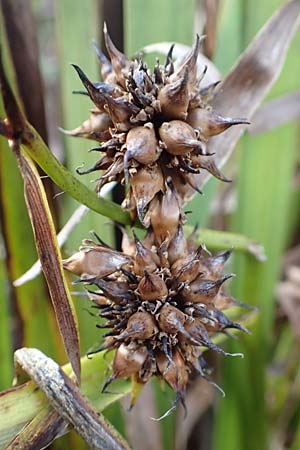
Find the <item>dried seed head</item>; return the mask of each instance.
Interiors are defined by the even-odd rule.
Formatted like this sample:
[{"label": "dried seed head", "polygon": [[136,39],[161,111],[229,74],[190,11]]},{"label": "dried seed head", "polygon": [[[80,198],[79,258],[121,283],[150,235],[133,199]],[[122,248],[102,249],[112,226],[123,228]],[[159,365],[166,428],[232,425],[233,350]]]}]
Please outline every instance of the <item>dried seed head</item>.
[{"label": "dried seed head", "polygon": [[224,355],[227,354],[212,342],[212,334],[217,331],[224,332],[231,327],[246,331],[243,327],[229,320],[221,310],[233,305],[244,306],[222,291],[224,282],[232,275],[221,275],[230,251],[212,257],[194,243],[195,233],[186,241],[182,228],[185,218],[182,207],[190,196],[190,187],[200,192],[197,175],[204,169],[223,181],[229,181],[219,170],[213,157],[206,150],[209,137],[218,134],[233,125],[246,123],[245,119],[231,119],[220,116],[207,105],[217,84],[201,89],[200,84],[205,71],[197,78],[197,59],[200,43],[198,35],[193,47],[174,70],[171,47],[164,67],[157,62],[153,75],[141,58],[130,62],[113,44],[105,28],[104,32],[110,63],[96,47],[97,54],[102,66],[103,83],[92,83],[78,66],[75,67],[91,99],[97,108],[83,125],[70,133],[95,139],[101,145],[91,150],[101,152],[101,158],[92,168],[80,173],[102,170],[96,189],[111,181],[129,184],[122,207],[129,210],[133,222],[138,218],[148,230],[144,240],[131,239],[123,232],[123,253],[87,240],[81,250],[63,263],[66,269],[80,276],[84,284],[96,286],[96,291],[88,294],[103,321],[98,324],[99,328],[110,328],[100,349],[116,349],[111,375],[104,387],[117,378],[131,376],[133,383],[133,403],[142,385],[154,375],[164,379],[177,393],[176,398],[183,400],[189,372],[197,373],[206,379],[205,370],[200,345]]},{"label": "dried seed head", "polygon": [[179,213],[174,211],[174,228],[178,227],[184,216],[182,210],[184,204],[190,197],[191,188],[200,193],[196,175],[202,170],[206,170],[223,181],[229,181],[219,170],[213,158],[206,153],[206,144],[209,137],[218,134],[232,125],[247,123],[244,119],[235,119],[225,118],[210,110],[206,103],[211,96],[214,86],[201,89],[200,84],[206,70],[197,79],[197,60],[201,39],[197,36],[194,47],[185,55],[175,72],[172,60],[172,46],[168,54],[165,65],[156,64],[153,76],[145,63],[140,58],[130,61],[114,46],[105,26],[104,31],[105,40],[111,63],[95,45],[98,57],[102,65],[103,83],[92,83],[78,66],[74,66],[97,109],[110,117],[106,129],[105,115],[87,123],[70,133],[75,135],[93,138],[102,144],[98,151],[106,152],[105,156],[90,169],[78,173],[82,174],[97,170],[104,170],[97,184],[98,190],[109,181],[123,182],[124,176],[126,184],[130,184],[133,189],[129,189],[122,206],[129,211],[133,221],[138,217],[145,227],[153,226],[154,232],[158,231],[157,241],[161,244],[166,238],[170,240],[174,235],[173,229],[168,235],[157,226],[155,215],[161,218],[160,210],[163,205],[165,196],[169,196],[168,189],[164,188],[170,178],[178,200]]},{"label": "dried seed head", "polygon": [[[221,303],[222,308],[239,302],[221,291],[223,283],[233,275],[221,275],[220,271],[231,252],[224,252],[215,256],[208,255],[203,246],[197,247],[191,241],[195,233],[189,238],[189,244],[184,238],[181,227],[177,227],[172,241],[165,240],[161,244],[157,244],[157,233],[150,231],[142,242],[134,235],[134,240],[129,246],[135,245],[135,252],[131,252],[131,256],[116,252],[103,245],[97,245],[91,241],[84,241],[84,249],[73,256],[76,266],[71,268],[81,276],[89,262],[89,275],[82,280],[97,287],[97,291],[88,293],[98,311],[98,315],[106,320],[97,326],[111,329],[106,335],[104,344],[96,351],[117,349],[112,368],[112,374],[105,384],[104,389],[116,378],[132,376],[134,381],[133,402],[142,384],[148,381],[153,374],[162,377],[176,392],[178,398],[183,398],[188,380],[188,374],[196,370],[199,375],[206,377],[198,361],[201,352],[199,346],[206,347],[220,354],[228,355],[211,341],[211,334],[233,328],[247,332],[243,326],[228,319],[217,305]],[[89,252],[95,252],[95,259],[85,260]],[[182,252],[182,258],[175,260],[176,250]],[[99,260],[106,269],[99,269]],[[66,265],[72,265],[73,261],[71,257]],[[112,265],[107,269],[109,261]]]}]

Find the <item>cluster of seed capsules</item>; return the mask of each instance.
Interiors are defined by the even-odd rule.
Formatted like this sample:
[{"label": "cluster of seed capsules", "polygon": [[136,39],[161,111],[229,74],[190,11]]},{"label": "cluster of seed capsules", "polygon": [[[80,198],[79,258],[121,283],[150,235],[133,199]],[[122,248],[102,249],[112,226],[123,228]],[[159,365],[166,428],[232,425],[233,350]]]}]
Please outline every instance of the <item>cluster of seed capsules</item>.
[{"label": "cluster of seed capsules", "polygon": [[102,83],[92,83],[78,66],[74,66],[94,105],[90,118],[79,127],[66,133],[98,141],[99,145],[92,149],[104,155],[93,167],[83,173],[102,170],[97,186],[99,190],[106,182],[115,181],[126,185],[127,193],[122,206],[130,212],[133,222],[138,219],[147,230],[145,238],[140,240],[134,233],[132,238],[124,231],[122,251],[115,251],[100,241],[85,240],[77,253],[64,261],[64,267],[81,278],[85,285],[94,285],[94,291],[88,292],[100,315],[106,321],[98,326],[110,329],[100,350],[115,350],[111,375],[105,384],[105,388],[116,378],[131,377],[134,383],[144,384],[154,375],[165,380],[177,394],[177,400],[184,400],[189,375],[195,373],[207,379],[206,365],[202,356],[204,347],[222,354],[228,354],[211,341],[212,334],[234,328],[247,331],[243,326],[228,319],[222,310],[241,303],[222,291],[223,283],[233,276],[221,274],[231,251],[212,256],[203,245],[197,247],[194,233],[186,239],[182,230],[185,219],[183,208],[190,188],[198,190],[196,175],[206,169],[222,181],[228,181],[217,168],[212,154],[206,150],[208,139],[234,125],[248,123],[245,119],[224,118],[213,111],[208,104],[217,83],[201,89],[200,84],[204,74],[197,76],[197,60],[200,42],[198,36],[193,47],[175,68],[172,59],[172,46],[163,66],[158,61],[152,74],[141,58],[130,61],[114,46],[105,28],[104,35],[110,61],[96,48],[101,64]]}]

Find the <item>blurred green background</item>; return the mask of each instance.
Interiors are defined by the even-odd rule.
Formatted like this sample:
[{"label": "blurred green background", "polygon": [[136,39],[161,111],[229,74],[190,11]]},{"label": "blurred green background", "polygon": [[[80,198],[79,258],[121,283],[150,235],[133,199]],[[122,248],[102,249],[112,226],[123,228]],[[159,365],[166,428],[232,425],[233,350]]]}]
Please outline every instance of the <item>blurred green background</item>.
[{"label": "blurred green background", "polygon": [[[129,414],[119,404],[109,408],[107,415],[114,425],[130,439],[135,449],[254,450],[300,448],[300,260],[299,121],[294,120],[268,131],[243,137],[225,171],[235,179],[229,187],[211,180],[204,189],[205,197],[195,197],[191,205],[193,223],[218,229],[238,232],[256,240],[265,247],[267,261],[261,264],[248,255],[234,257],[233,270],[237,276],[232,285],[232,294],[245,302],[259,307],[259,317],[249,337],[240,336],[237,342],[227,342],[228,348],[244,352],[245,359],[210,359],[215,368],[216,378],[227,394],[225,399],[211,392],[206,385],[191,391],[188,417],[184,421],[181,411],[155,426],[146,414],[152,401],[157,411],[165,411],[169,404],[168,392],[162,396],[157,386],[142,399],[141,411],[146,410],[139,419],[134,411]],[[58,130],[58,126],[68,129],[75,128],[87,117],[90,103],[88,98],[72,94],[72,90],[81,88],[79,80],[69,63],[77,63],[94,80],[99,80],[99,66],[91,44],[93,37],[100,43],[102,26],[105,19],[115,44],[129,55],[135,54],[147,44],[165,41],[192,44],[196,32],[208,35],[204,50],[224,76],[260,28],[277,8],[285,2],[278,0],[148,0],[87,0],[16,0],[10,3],[13,13],[10,28],[4,18],[10,2],[2,0],[1,36],[12,83],[21,95],[28,118],[47,140],[51,149],[73,172],[80,164],[94,161],[94,155],[86,153],[89,147],[86,141],[63,136]],[[23,186],[15,160],[4,139],[0,138],[0,211],[1,215],[0,258],[0,389],[10,387],[13,374],[13,350],[21,346],[37,347],[62,364],[66,360],[42,275],[17,289],[11,283],[30,268],[37,256],[23,196]],[[66,256],[74,251],[91,230],[97,231],[105,241],[112,244],[116,236],[112,224],[95,213],[89,212],[69,237],[64,249]],[[266,101],[299,90],[300,71],[299,40],[298,34],[291,47],[282,73]],[[76,303],[80,327],[82,355],[100,340],[99,331],[85,309],[89,305],[79,297]],[[63,225],[78,204],[49,184],[47,188],[58,230]],[[74,433],[52,443],[52,449],[86,449],[85,445]],[[22,52],[22,38],[31,50],[26,56],[27,63],[14,73],[10,62]],[[134,424],[153,430],[152,443],[139,442]],[[89,185],[93,177],[84,177],[80,179]],[[17,37],[13,27],[14,21],[21,37]],[[26,100],[26,91],[30,90],[30,96]]]}]

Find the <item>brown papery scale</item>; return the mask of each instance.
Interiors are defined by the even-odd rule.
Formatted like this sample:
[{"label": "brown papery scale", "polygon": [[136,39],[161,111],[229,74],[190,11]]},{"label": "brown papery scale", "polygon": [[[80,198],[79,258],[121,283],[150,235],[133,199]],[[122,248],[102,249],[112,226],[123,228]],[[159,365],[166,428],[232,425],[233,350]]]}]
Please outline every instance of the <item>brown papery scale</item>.
[{"label": "brown papery scale", "polygon": [[214,332],[225,332],[231,328],[247,331],[243,326],[228,319],[224,311],[233,306],[245,306],[224,291],[224,283],[233,275],[223,275],[223,268],[232,250],[211,256],[196,240],[196,231],[186,240],[183,228],[185,217],[183,209],[189,187],[199,190],[196,174],[206,170],[223,181],[229,181],[219,170],[213,156],[207,153],[207,142],[211,136],[221,133],[230,126],[248,123],[245,119],[223,118],[206,103],[214,94],[216,86],[200,87],[204,72],[197,76],[197,60],[200,43],[200,37],[175,70],[170,51],[165,64],[156,63],[153,74],[141,59],[130,60],[114,46],[105,28],[105,39],[110,61],[95,47],[102,67],[103,82],[93,83],[78,66],[74,66],[90,98],[96,107],[87,121],[69,134],[76,136],[94,137],[99,146],[91,149],[102,156],[87,172],[101,170],[97,189],[113,180],[126,185],[126,197],[122,206],[129,211],[133,221],[137,218],[148,231],[143,239],[123,229],[123,248],[119,253],[101,242],[86,241],[76,254],[64,261],[64,268],[78,276],[87,289],[90,301],[98,312],[100,328],[108,328],[101,346],[97,351],[114,351],[112,374],[105,383],[104,391],[114,379],[131,377],[134,383],[145,384],[153,375],[164,380],[176,391],[176,399],[183,402],[190,374],[207,378],[202,354],[206,348],[224,355],[229,354],[213,343]]}]

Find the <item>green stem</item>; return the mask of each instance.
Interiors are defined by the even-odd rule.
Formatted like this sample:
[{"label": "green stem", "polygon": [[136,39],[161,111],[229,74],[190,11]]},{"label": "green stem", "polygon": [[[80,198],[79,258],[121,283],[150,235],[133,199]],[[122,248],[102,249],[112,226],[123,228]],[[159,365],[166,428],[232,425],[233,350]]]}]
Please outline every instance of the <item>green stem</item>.
[{"label": "green stem", "polygon": [[[197,242],[203,243],[207,246],[208,250],[225,250],[233,247],[235,251],[250,254],[255,257],[255,259],[263,263],[266,259],[263,246],[262,246],[256,241],[248,237],[241,234],[234,233],[223,231],[200,228],[197,234]],[[185,234],[187,235],[192,232],[192,227],[188,226],[185,229]]]},{"label": "green stem", "polygon": [[97,196],[97,194],[89,189],[67,170],[56,158],[50,151],[42,139],[30,124],[26,123],[26,128],[22,135],[22,141],[23,147],[26,152],[44,171],[63,191],[68,193],[77,201],[85,205],[92,210],[117,222],[124,224],[130,224],[131,220],[129,214],[123,211],[120,206],[110,201]]}]

